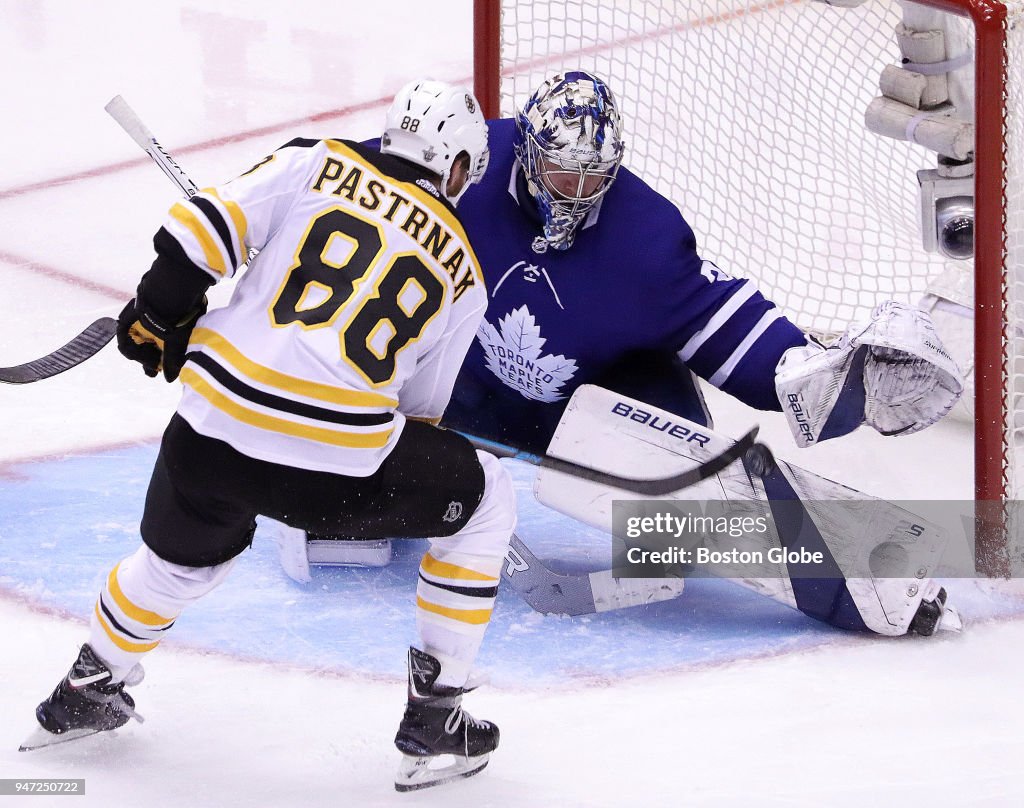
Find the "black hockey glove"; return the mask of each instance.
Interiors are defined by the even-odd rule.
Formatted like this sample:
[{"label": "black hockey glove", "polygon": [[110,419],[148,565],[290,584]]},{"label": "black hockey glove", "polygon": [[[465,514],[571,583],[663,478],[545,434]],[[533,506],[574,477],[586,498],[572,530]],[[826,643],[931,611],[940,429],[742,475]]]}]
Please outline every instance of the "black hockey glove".
[{"label": "black hockey glove", "polygon": [[176,380],[184,363],[189,339],[196,322],[207,311],[207,301],[204,296],[199,305],[174,325],[168,325],[160,320],[142,301],[140,284],[140,295],[128,303],[118,317],[117,342],[120,353],[130,360],[139,362],[148,376],[155,377],[161,370],[168,383]]}]

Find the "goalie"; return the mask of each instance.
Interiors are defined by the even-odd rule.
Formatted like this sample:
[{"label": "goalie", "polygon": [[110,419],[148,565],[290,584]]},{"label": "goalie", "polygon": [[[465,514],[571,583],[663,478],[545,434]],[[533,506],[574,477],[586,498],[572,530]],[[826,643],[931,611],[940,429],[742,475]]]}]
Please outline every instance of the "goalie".
[{"label": "goalie", "polygon": [[[571,396],[581,385],[598,385],[704,428],[712,426],[697,380],[698,376],[754,408],[783,411],[800,446],[845,435],[865,423],[885,435],[905,435],[929,426],[950,410],[963,390],[959,371],[942,346],[926,314],[896,302],[883,303],[829,347],[814,343],[747,280],[734,278],[698,254],[694,233],[674,205],[621,165],[625,148],[618,106],[607,83],[590,73],[578,70],[552,76],[538,88],[515,118],[489,121],[492,159],[483,181],[470,190],[461,209],[489,288],[487,313],[462,368],[442,424],[535,452],[547,451]],[[850,600],[850,585],[840,576],[826,593],[820,585],[811,600],[789,593],[783,600],[826,623],[890,634],[904,634],[912,624],[922,633],[959,624],[937,584],[928,580],[888,605],[883,621],[831,607]],[[308,575],[308,561],[386,563],[391,551],[386,541],[372,544],[322,536],[283,533],[280,539],[284,566],[295,579]],[[571,504],[559,508],[578,517]],[[919,613],[931,618],[913,624]]]}]

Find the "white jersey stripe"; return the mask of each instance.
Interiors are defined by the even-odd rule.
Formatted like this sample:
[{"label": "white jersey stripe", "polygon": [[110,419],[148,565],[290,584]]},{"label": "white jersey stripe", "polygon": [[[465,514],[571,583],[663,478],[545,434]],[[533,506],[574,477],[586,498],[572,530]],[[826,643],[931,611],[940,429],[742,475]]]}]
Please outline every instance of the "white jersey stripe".
[{"label": "white jersey stripe", "polygon": [[715,314],[700,331],[695,334],[683,347],[677,354],[685,361],[689,361],[704,343],[718,331],[739,309],[743,303],[756,294],[756,287],[748,281],[739,287],[720,309]]},{"label": "white jersey stripe", "polygon": [[712,376],[709,381],[713,386],[720,387],[729,377],[733,371],[754,344],[773,322],[781,318],[781,314],[778,309],[773,308],[764,314],[726,361]]}]

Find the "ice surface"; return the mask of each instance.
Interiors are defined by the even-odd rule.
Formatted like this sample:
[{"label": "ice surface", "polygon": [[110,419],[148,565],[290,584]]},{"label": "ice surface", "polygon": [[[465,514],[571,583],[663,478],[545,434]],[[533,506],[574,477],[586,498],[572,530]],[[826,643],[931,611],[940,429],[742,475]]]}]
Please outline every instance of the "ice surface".
[{"label": "ice surface", "polygon": [[[954,590],[972,623],[963,637],[891,641],[836,633],[721,581],[693,581],[679,601],[586,619],[543,618],[505,591],[481,659],[494,681],[466,699],[470,711],[501,724],[503,744],[481,776],[431,793],[398,796],[390,788],[399,753],[390,744],[402,707],[401,652],[412,630],[412,612],[402,599],[411,587],[416,548],[402,548],[395,566],[378,572],[319,572],[310,588],[285,580],[268,543],[259,539],[224,586],[182,618],[171,639],[147,660],[148,679],[134,691],[147,723],[31,755],[14,751],[34,723],[32,709],[65,671],[85,635],[83,618],[108,567],[131,548],[156,440],[177,399],[177,387],[149,380],[109,348],[83,366],[44,383],[0,389],[0,628],[5,674],[0,700],[0,778],[86,778],[85,806],[359,805],[529,806],[716,805],[1018,805],[1024,792],[1016,767],[1023,751],[1024,707],[1016,694],[1024,646],[1018,599],[971,583]],[[466,81],[471,73],[471,2],[391,0],[386,11],[348,3],[169,0],[158,8],[126,0],[73,4],[51,0],[0,0],[0,105],[6,116],[0,132],[0,363],[11,365],[47,353],[97,316],[116,314],[151,259],[150,238],[177,192],[102,111],[109,97],[121,93],[200,184],[225,180],[293,136],[370,136],[391,94],[414,74]],[[869,435],[797,455],[781,422],[712,396],[719,429],[736,434],[755,421],[777,453],[873,494],[907,499],[969,497],[972,460],[968,434],[954,423],[893,442]],[[539,555],[579,569],[601,564],[600,537],[579,538],[576,529],[527,504],[523,533]],[[529,491],[528,471],[516,469],[519,488]]]}]

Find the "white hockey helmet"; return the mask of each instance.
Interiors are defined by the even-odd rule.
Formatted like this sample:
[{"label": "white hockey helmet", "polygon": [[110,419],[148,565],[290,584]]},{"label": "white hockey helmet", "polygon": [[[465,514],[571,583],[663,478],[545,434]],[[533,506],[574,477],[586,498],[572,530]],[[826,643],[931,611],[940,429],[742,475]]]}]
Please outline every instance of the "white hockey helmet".
[{"label": "white hockey helmet", "polygon": [[578,70],[554,75],[541,84],[517,115],[514,149],[544,221],[544,235],[535,241],[532,249],[542,253],[548,246],[566,250],[572,245],[577,228],[592,208],[612,186],[624,154],[621,120],[614,97],[606,82],[589,72]]},{"label": "white hockey helmet", "polygon": [[[407,84],[397,94],[387,112],[380,151],[404,158],[440,176],[440,192],[455,205],[470,185],[482,179],[489,160],[488,133],[484,118],[475,97],[465,88],[434,80],[417,80]],[[456,159],[463,151],[469,155],[471,175],[458,194],[447,196],[447,184]]]}]

